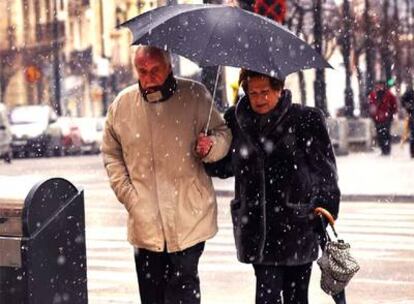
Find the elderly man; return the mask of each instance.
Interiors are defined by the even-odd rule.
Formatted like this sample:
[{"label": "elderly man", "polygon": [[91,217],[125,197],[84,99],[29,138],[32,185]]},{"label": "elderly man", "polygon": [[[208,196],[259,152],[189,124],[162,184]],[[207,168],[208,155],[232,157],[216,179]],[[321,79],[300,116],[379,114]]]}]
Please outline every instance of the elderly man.
[{"label": "elderly man", "polygon": [[127,88],[120,93],[109,108],[106,123],[102,148],[104,162],[109,178],[111,186],[119,200],[128,212],[128,240],[135,248],[135,261],[142,304],[181,303],[200,303],[200,293],[198,273],[198,262],[204,248],[205,241],[213,237],[217,231],[217,211],[216,200],[211,180],[204,171],[203,162],[217,161],[227,154],[231,140],[231,133],[217,111],[213,110],[208,136],[201,134],[207,123],[211,98],[205,87],[199,83],[173,76],[169,54],[159,49],[147,46],[139,46],[135,53],[135,65],[138,75],[138,83]]}]

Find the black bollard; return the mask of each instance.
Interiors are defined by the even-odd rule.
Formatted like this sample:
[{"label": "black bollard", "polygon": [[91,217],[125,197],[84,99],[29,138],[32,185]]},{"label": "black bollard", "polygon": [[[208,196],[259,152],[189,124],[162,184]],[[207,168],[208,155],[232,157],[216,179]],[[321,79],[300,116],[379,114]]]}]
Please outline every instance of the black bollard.
[{"label": "black bollard", "polygon": [[60,178],[53,178],[35,185],[23,201],[0,198],[0,303],[17,304],[41,304],[50,303],[57,304],[61,303],[84,304],[88,302],[87,291],[84,199],[83,190],[79,190],[67,180]]}]

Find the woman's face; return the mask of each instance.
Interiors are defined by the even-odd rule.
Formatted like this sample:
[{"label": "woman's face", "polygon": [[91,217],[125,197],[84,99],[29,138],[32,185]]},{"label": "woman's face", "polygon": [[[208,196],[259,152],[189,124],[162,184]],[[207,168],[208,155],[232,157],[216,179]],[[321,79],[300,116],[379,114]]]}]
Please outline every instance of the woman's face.
[{"label": "woman's face", "polygon": [[281,90],[276,90],[272,88],[270,84],[270,80],[266,77],[253,77],[248,80],[248,92],[247,92],[250,102],[253,111],[259,114],[265,114],[269,112],[276,107],[279,100],[281,94]]}]

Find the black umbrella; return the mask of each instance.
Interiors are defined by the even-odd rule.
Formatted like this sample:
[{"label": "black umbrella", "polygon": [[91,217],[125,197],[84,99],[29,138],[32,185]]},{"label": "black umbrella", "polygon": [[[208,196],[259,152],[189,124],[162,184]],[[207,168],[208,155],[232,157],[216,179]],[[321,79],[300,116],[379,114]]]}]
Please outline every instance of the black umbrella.
[{"label": "black umbrella", "polygon": [[[245,68],[278,78],[283,78],[292,73],[303,69],[331,67],[322,56],[315,51],[312,47],[282,26],[267,18],[251,12],[235,7],[223,5],[199,4],[178,4],[160,7],[137,16],[119,26],[129,28],[133,35],[133,45],[151,45],[185,57],[197,63],[201,66],[211,66],[222,65]],[[205,130],[206,134],[212,113],[211,106],[208,122]],[[216,83],[213,95],[214,101],[218,78],[217,74]]]},{"label": "black umbrella", "polygon": [[201,66],[209,66],[222,65],[245,68],[279,78],[284,78],[291,73],[308,68],[321,68],[330,67],[323,57],[315,51],[312,47],[285,28],[270,19],[239,8],[224,5],[192,4],[180,4],[160,7],[133,18],[120,25],[130,29],[133,35],[133,44],[152,45],[172,52],[185,57],[197,63]]}]

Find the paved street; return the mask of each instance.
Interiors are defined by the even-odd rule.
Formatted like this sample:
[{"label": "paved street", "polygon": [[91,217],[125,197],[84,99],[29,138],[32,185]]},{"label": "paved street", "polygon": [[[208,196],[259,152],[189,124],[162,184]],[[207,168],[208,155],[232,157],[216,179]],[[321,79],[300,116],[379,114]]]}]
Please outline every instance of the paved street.
[{"label": "paved street", "polygon": [[[126,242],[125,220],[126,216],[122,205],[118,204],[110,188],[99,156],[15,160],[12,165],[0,164],[0,182],[6,179],[16,184],[15,192],[19,190],[18,183],[28,185],[42,178],[58,176],[66,178],[85,190],[86,208],[89,304],[121,303],[138,303],[137,286],[131,246]],[[353,252],[361,264],[361,270],[348,288],[349,303],[375,304],[414,303],[414,224],[414,204],[408,203],[343,202],[341,206],[341,216],[337,223],[340,235],[352,244]],[[229,197],[219,197],[219,234],[207,243],[200,265],[200,273],[202,285],[202,303],[226,304],[231,303],[243,304],[254,303],[254,277],[251,266],[238,263],[236,259],[228,206]],[[332,303],[331,299],[322,292],[318,285],[319,273],[315,263],[310,291],[312,304],[324,304]]]}]

